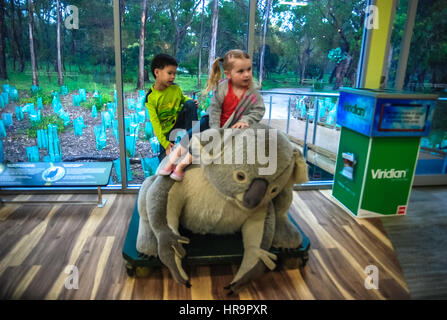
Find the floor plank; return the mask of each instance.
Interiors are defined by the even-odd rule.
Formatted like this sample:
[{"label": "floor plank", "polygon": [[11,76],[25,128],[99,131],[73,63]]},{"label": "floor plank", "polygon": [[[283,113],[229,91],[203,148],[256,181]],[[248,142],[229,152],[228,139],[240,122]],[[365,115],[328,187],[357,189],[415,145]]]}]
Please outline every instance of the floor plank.
[{"label": "floor plank", "polygon": [[[7,205],[0,207],[0,299],[193,299],[197,300],[228,299],[236,300],[267,299],[409,299],[411,294],[406,281],[416,281],[417,273],[404,274],[395,251],[395,239],[388,237],[389,230],[397,230],[402,226],[388,222],[386,228],[380,219],[357,220],[350,216],[331,200],[327,191],[295,191],[290,214],[310,239],[311,245],[308,264],[304,269],[281,269],[266,273],[262,278],[253,282],[238,294],[228,296],[223,288],[231,282],[238,270],[239,265],[188,266],[186,271],[190,277],[191,290],[175,282],[166,267],[152,269],[147,278],[132,278],[127,276],[122,250],[128,226],[136,200],[137,194],[108,194],[103,197],[107,199],[106,207],[47,205]],[[367,276],[364,269],[369,265],[377,265],[379,272],[379,289],[366,289],[364,283]],[[441,258],[437,255],[432,257],[433,264],[438,268],[431,275],[427,272],[427,281],[432,285],[444,275],[443,263],[436,260]],[[65,285],[73,273],[65,272],[70,264],[77,267],[79,280],[77,289],[67,289]],[[420,295],[433,296],[445,294],[439,290],[415,286],[414,292]],[[423,203],[424,195],[416,193],[412,200]],[[431,196],[439,201],[444,195],[440,190]],[[78,199],[81,195],[60,195],[70,199]],[[435,212],[437,208],[428,206],[429,212]]]}]

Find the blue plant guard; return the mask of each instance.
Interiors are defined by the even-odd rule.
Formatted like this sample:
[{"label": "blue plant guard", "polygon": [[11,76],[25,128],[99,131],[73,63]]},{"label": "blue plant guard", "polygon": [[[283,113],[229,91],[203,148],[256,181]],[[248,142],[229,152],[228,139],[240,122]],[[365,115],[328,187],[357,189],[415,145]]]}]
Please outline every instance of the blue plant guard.
[{"label": "blue plant guard", "polygon": [[4,162],[4,157],[3,144],[1,140],[0,141],[0,163],[3,162]]},{"label": "blue plant guard", "polygon": [[67,112],[62,109],[60,109],[58,114],[60,118],[64,121],[64,127],[69,125],[70,124],[70,120],[68,112]]},{"label": "blue plant guard", "polygon": [[107,137],[105,128],[101,125],[94,127],[95,133],[97,150],[101,150],[105,148],[106,146]]},{"label": "blue plant guard", "polygon": [[26,151],[28,162],[39,162],[39,150],[37,146],[29,146],[31,147],[26,147]]},{"label": "blue plant guard", "polygon": [[38,110],[42,110],[44,109],[42,101],[42,97],[38,97],[36,102],[37,104],[37,106]]},{"label": "blue plant guard", "polygon": [[131,134],[129,135],[134,136],[135,136],[135,140],[138,141],[139,139],[139,127],[140,129],[139,123],[131,123]]},{"label": "blue plant guard", "polygon": [[39,109],[38,111],[34,111],[29,113],[29,117],[31,122],[31,125],[36,125],[40,123],[41,123],[41,112]]},{"label": "blue plant guard", "polygon": [[126,134],[130,134],[130,130],[131,118],[130,116],[125,116],[124,118],[125,126],[125,130]]},{"label": "blue plant guard", "polygon": [[143,109],[145,110],[146,118],[147,121],[150,121],[150,116],[147,108]]},{"label": "blue plant guard", "polygon": [[145,97],[146,94],[144,90],[139,90],[139,96],[141,97]]},{"label": "blue plant guard", "polygon": [[41,92],[42,89],[38,86],[34,85],[32,85],[31,88],[32,94],[34,95],[40,92]]},{"label": "blue plant guard", "polygon": [[73,95],[73,106],[80,106],[81,98],[79,95]]},{"label": "blue plant guard", "polygon": [[145,112],[143,109],[142,111],[138,111],[137,114],[137,121],[140,123],[144,123],[146,120]]},{"label": "blue plant guard", "polygon": [[94,90],[93,95],[94,98],[98,98],[100,95],[98,90]]},{"label": "blue plant guard", "polygon": [[87,100],[86,95],[86,90],[84,89],[79,89],[79,92],[80,102],[86,101]]},{"label": "blue plant guard", "polygon": [[48,139],[48,150],[51,161],[52,162],[60,162],[62,158],[61,156],[61,152],[60,143],[57,132],[57,126],[53,124],[49,124],[47,127]]},{"label": "blue plant guard", "polygon": [[109,112],[101,112],[101,116],[102,124],[105,128],[111,128],[112,123],[112,119]]},{"label": "blue plant guard", "polygon": [[150,139],[150,141],[151,149],[153,154],[159,154],[160,152],[160,144],[157,137],[154,137]]},{"label": "blue plant guard", "polygon": [[22,107],[18,106],[17,107],[16,105],[15,110],[16,119],[19,121],[23,120],[24,116]]},{"label": "blue plant guard", "polygon": [[3,91],[4,91],[8,93],[9,93],[10,89],[10,85],[8,84],[4,84],[2,85]]},{"label": "blue plant guard", "polygon": [[61,85],[60,92],[61,90],[61,95],[66,95],[68,94],[68,90],[66,86],[64,84],[62,87]]},{"label": "blue plant guard", "polygon": [[[121,182],[121,173],[120,164],[120,160],[119,158],[113,161],[113,162],[115,169],[116,174],[117,176],[118,182]],[[133,179],[132,176],[132,172],[129,159],[130,158],[126,157],[126,163],[127,175],[128,181],[131,181]]]},{"label": "blue plant guard", "polygon": [[4,122],[4,125],[7,126],[12,126],[13,124],[12,114],[10,113],[3,113],[2,118]]},{"label": "blue plant guard", "polygon": [[8,92],[2,92],[1,95],[3,98],[3,99],[5,106],[9,103]]},{"label": "blue plant guard", "polygon": [[112,119],[114,119],[116,116],[116,107],[115,103],[108,103],[107,106],[108,111]]},{"label": "blue plant guard", "polygon": [[157,170],[159,165],[159,161],[158,157],[154,157],[150,158],[141,158],[141,163],[145,178],[146,178],[155,174]]},{"label": "blue plant guard", "polygon": [[127,136],[125,137],[126,143],[126,150],[131,157],[135,156],[135,149],[136,141],[135,136],[131,135],[132,136]]},{"label": "blue plant guard", "polygon": [[97,109],[95,104],[94,106],[93,104],[92,109],[92,115],[91,113],[92,118],[96,118],[98,115]]},{"label": "blue plant guard", "polygon": [[56,114],[57,113],[62,109],[62,105],[58,97],[54,96],[56,97],[53,97],[52,104],[53,110]]},{"label": "blue plant guard", "polygon": [[145,139],[149,140],[149,139],[153,137],[153,128],[151,123],[150,122],[146,122],[145,129]]},{"label": "blue plant guard", "polygon": [[141,96],[137,98],[137,104],[136,109],[137,111],[141,111],[144,107],[145,109],[145,96]]},{"label": "blue plant guard", "polygon": [[34,103],[29,103],[25,105],[22,110],[24,111],[22,112],[25,112],[29,114],[34,113],[35,113],[35,110]]},{"label": "blue plant guard", "polygon": [[3,120],[0,120],[0,138],[2,138],[7,136],[5,126]]},{"label": "blue plant guard", "polygon": [[136,106],[136,103],[134,99],[132,98],[128,98],[127,101],[127,105],[129,110],[135,110]]},{"label": "blue plant guard", "polygon": [[48,149],[48,135],[47,130],[43,129],[39,129],[38,131],[37,129],[37,138],[38,148],[43,149]]},{"label": "blue plant guard", "polygon": [[74,135],[77,136],[82,136],[83,130],[86,126],[85,127],[84,121],[82,116],[79,117],[73,120],[74,131]]},{"label": "blue plant guard", "polygon": [[11,86],[9,92],[9,97],[11,100],[12,101],[18,101],[19,97],[18,96],[18,90],[13,86]]},{"label": "blue plant guard", "polygon": [[3,101],[3,97],[4,96],[0,95],[0,108],[4,108],[5,106],[4,99]]}]

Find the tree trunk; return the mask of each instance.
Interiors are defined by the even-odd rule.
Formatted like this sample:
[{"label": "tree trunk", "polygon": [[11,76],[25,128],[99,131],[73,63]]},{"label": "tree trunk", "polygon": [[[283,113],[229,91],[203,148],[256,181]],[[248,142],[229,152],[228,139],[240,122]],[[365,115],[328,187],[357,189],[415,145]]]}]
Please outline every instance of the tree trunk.
[{"label": "tree trunk", "polygon": [[144,89],[144,52],[145,30],[146,23],[147,9],[147,0],[143,0],[143,7],[141,13],[141,24],[140,28],[139,47],[139,63],[138,72],[137,89],[142,90]]},{"label": "tree trunk", "polygon": [[259,82],[261,89],[262,87],[263,78],[264,72],[264,68],[265,48],[265,44],[268,25],[272,2],[272,0],[267,0],[265,16],[263,28],[263,32],[261,50],[260,55],[259,76]]},{"label": "tree trunk", "polygon": [[218,0],[214,0],[213,4],[212,17],[212,28],[210,44],[210,48],[208,62],[208,75],[209,77],[212,70],[212,65],[215,59],[216,55],[216,42],[217,38],[218,20]]},{"label": "tree trunk", "polygon": [[5,54],[5,44],[6,30],[5,23],[4,0],[0,0],[0,79],[7,79],[6,55]]},{"label": "tree trunk", "polygon": [[28,21],[29,36],[30,46],[31,66],[32,68],[32,83],[33,85],[37,86],[39,85],[37,68],[37,63],[35,53],[34,44],[33,29],[34,31],[33,10],[33,6],[31,0],[27,0],[28,10],[28,16],[29,14]]},{"label": "tree trunk", "polygon": [[[20,65],[19,70],[19,72],[23,73],[25,68],[25,62],[24,51],[21,45],[22,43],[22,33],[23,35],[22,29],[23,31],[22,24],[22,12],[20,6],[20,2],[19,5],[17,9],[18,25],[16,29],[17,33],[15,34],[17,45],[18,43],[19,61]],[[14,0],[11,1],[14,2]]]},{"label": "tree trunk", "polygon": [[335,74],[336,80],[333,89],[334,90],[338,90],[342,85],[343,87],[344,78],[350,65],[351,61],[351,57],[348,53],[346,57],[336,68]]},{"label": "tree trunk", "polygon": [[60,87],[64,84],[64,80],[62,70],[61,48],[61,31],[60,29],[61,25],[60,8],[60,4],[59,0],[57,0],[57,57],[58,77],[58,83]]},{"label": "tree trunk", "polygon": [[198,68],[198,81],[197,86],[200,90],[202,85],[201,82],[201,77],[202,69],[201,71],[202,61],[202,57],[203,37],[203,26],[205,7],[205,0],[202,0],[202,6],[201,23],[200,32],[199,45],[199,49]]}]

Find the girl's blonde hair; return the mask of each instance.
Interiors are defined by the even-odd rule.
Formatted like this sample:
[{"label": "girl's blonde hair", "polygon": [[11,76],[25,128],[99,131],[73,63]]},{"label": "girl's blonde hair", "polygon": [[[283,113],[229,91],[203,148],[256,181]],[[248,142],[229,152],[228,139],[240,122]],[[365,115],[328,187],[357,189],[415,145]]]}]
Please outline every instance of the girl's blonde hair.
[{"label": "girl's blonde hair", "polygon": [[[207,85],[204,91],[205,94],[217,88],[217,85],[221,77],[220,63],[222,62],[224,71],[231,71],[233,67],[233,63],[234,59],[250,59],[250,56],[245,52],[238,49],[234,49],[229,51],[225,54],[223,58],[216,58],[212,65],[212,70],[208,80]],[[253,83],[250,83],[250,87],[253,86]]]}]

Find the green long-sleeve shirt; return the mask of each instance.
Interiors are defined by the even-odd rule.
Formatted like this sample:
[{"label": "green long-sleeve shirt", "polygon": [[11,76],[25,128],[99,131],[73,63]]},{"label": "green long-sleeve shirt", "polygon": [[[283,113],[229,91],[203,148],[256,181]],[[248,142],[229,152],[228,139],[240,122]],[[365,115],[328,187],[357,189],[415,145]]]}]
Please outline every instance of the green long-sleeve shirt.
[{"label": "green long-sleeve shirt", "polygon": [[176,122],[178,114],[183,109],[183,103],[191,99],[184,95],[178,85],[174,84],[162,91],[157,90],[152,87],[146,97],[146,106],[148,110],[154,133],[157,137],[161,145],[166,149],[170,142],[167,140],[165,135],[173,128]]}]

